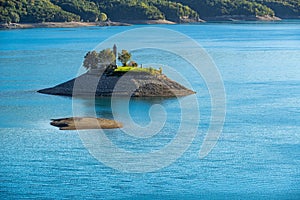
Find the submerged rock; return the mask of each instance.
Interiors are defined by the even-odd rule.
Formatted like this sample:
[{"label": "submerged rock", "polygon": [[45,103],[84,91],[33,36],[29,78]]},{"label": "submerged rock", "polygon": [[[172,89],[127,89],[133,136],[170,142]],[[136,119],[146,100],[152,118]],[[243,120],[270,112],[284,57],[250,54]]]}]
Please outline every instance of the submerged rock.
[{"label": "submerged rock", "polygon": [[82,117],[71,117],[69,118],[51,119],[52,122],[50,124],[54,126],[59,127],[60,130],[71,130],[90,129],[107,129],[122,128],[123,126],[121,123],[114,120],[111,120],[102,118]]},{"label": "submerged rock", "polygon": [[153,75],[149,73],[141,72],[128,72],[124,74],[117,74],[111,75],[103,74],[100,78],[98,74],[90,73],[86,73],[78,77],[53,87],[44,89],[37,91],[40,93],[55,95],[76,96],[91,96],[102,97],[115,95],[116,96],[150,97],[167,97],[184,96],[196,93],[189,89],[170,79],[162,74],[157,75]]}]

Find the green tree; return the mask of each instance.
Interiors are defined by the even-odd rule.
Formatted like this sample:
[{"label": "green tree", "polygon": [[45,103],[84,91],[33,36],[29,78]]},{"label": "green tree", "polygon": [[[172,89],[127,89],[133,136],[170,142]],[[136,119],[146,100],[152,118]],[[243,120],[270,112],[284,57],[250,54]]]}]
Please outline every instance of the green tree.
[{"label": "green tree", "polygon": [[107,68],[108,66],[113,64],[115,60],[115,56],[112,50],[108,48],[108,49],[103,50],[99,52],[98,57],[98,63],[97,67],[100,68]]},{"label": "green tree", "polygon": [[104,69],[113,64],[115,60],[115,56],[112,50],[110,49],[105,49],[99,52],[93,51],[89,52],[85,55],[83,65],[86,69],[90,70],[91,69]]},{"label": "green tree", "polygon": [[10,17],[12,21],[13,22],[18,23],[20,20],[20,18],[18,14],[14,12],[12,12],[10,13]]},{"label": "green tree", "polygon": [[101,13],[99,17],[99,20],[103,22],[107,20],[107,15],[105,13]]},{"label": "green tree", "polygon": [[83,65],[86,69],[90,70],[88,69],[96,69],[98,65],[99,61],[99,54],[95,51],[91,51],[90,53],[90,51],[84,56],[84,60]]},{"label": "green tree", "polygon": [[128,62],[131,58],[131,54],[126,50],[122,50],[122,52],[118,54],[118,60],[123,64],[121,65],[126,66]]}]

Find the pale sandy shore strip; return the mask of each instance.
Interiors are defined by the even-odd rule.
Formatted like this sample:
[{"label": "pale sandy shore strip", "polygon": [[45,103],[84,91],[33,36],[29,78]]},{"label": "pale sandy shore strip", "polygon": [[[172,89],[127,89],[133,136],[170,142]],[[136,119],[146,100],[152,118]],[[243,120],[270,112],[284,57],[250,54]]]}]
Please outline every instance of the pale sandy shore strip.
[{"label": "pale sandy shore strip", "polygon": [[171,21],[165,20],[132,20],[134,21],[114,22],[64,22],[53,22],[33,23],[16,23],[4,24],[0,24],[0,28],[5,29],[17,29],[36,28],[67,28],[80,27],[101,26],[129,26],[133,24],[175,24],[177,23]]},{"label": "pale sandy shore strip", "polygon": [[35,28],[64,28],[81,27],[100,26],[128,26],[132,24],[117,22],[73,22],[45,22],[43,23],[18,23],[2,24],[1,23],[0,28],[5,29],[16,29]]},{"label": "pale sandy shore strip", "polygon": [[[79,27],[102,26],[129,26],[135,24],[171,24],[177,24],[176,22],[165,20],[123,20],[125,21],[115,22],[110,21],[106,22],[54,22],[32,23],[16,23],[4,24],[0,24],[0,29],[16,29],[37,28],[68,28]],[[265,16],[243,16],[239,15],[237,16],[220,16],[208,18],[204,18],[204,20],[198,20],[198,21],[186,19],[187,20],[182,20],[182,23],[200,23],[208,21],[214,22],[212,21],[276,21],[280,20],[280,18],[273,16],[275,17]]]}]

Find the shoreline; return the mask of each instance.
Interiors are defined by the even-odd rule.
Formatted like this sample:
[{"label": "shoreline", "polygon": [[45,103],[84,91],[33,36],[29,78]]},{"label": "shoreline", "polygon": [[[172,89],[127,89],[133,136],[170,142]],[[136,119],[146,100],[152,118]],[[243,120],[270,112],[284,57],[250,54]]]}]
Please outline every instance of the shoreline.
[{"label": "shoreline", "polygon": [[4,24],[0,24],[0,29],[19,29],[40,28],[67,28],[86,27],[97,26],[101,27],[110,26],[130,26],[136,24],[144,24],[148,25],[161,24],[178,24],[176,23],[171,21],[165,20],[126,20],[128,21],[123,20],[125,21],[114,22],[110,21],[104,22],[51,22],[31,23],[16,23]]},{"label": "shoreline", "polygon": [[120,22],[43,22],[41,23],[16,23],[4,24],[0,24],[0,29],[20,29],[39,28],[71,28],[82,27],[101,26],[101,27],[108,26],[129,26],[133,24],[124,23]]},{"label": "shoreline", "polygon": [[[41,28],[68,28],[85,27],[100,26],[98,27],[113,26],[120,26],[143,25],[148,25],[165,24],[172,25],[177,24],[181,24],[172,21],[166,20],[123,20],[125,21],[114,22],[110,21],[106,22],[53,22],[31,23],[16,23],[4,24],[0,24],[0,30],[13,29],[18,29]],[[190,24],[200,23],[198,24],[213,22],[234,22],[241,21],[239,22],[256,21],[281,21],[281,18],[268,16],[217,16],[215,17],[211,17],[203,18],[197,22],[193,21],[183,21],[182,25],[183,24],[187,24],[192,23]]]},{"label": "shoreline", "polygon": [[177,23],[172,21],[166,20],[122,20],[118,23],[123,23],[133,25],[148,25],[163,24],[177,24]]},{"label": "shoreline", "polygon": [[206,17],[202,18],[207,22],[214,22],[218,21],[229,22],[234,22],[238,21],[242,22],[253,21],[281,21],[281,18],[274,16],[267,16],[269,15],[263,16],[258,16],[252,15],[254,16],[236,15],[225,15],[223,16]]}]

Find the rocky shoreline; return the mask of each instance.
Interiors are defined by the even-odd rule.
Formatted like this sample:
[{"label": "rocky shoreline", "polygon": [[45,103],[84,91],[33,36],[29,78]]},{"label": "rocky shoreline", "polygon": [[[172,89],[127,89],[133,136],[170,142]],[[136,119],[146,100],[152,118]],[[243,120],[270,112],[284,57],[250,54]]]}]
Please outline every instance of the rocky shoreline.
[{"label": "rocky shoreline", "polygon": [[154,75],[144,72],[128,72],[124,75],[116,75],[110,76],[103,74],[100,78],[98,74],[86,73],[78,77],[55,86],[50,88],[43,89],[38,91],[40,93],[53,95],[72,96],[91,96],[100,97],[121,96],[144,97],[168,97],[185,96],[195,94],[195,92],[189,89],[170,79],[162,74],[158,75]]},{"label": "rocky shoreline", "polygon": [[70,28],[81,27],[100,26],[130,26],[131,24],[120,22],[112,22],[108,21],[110,22],[53,22],[33,23],[16,23],[4,24],[0,24],[0,29],[18,29],[37,28]]},{"label": "rocky shoreline", "polygon": [[177,24],[177,23],[172,21],[166,20],[128,20],[122,21],[121,19],[120,23],[131,24],[131,25],[136,24],[143,24],[147,25],[160,24]]},{"label": "rocky shoreline", "polygon": [[[37,28],[71,28],[78,27],[101,26],[129,26],[135,24],[144,24],[148,25],[159,24],[179,24],[173,21],[163,20],[129,20],[131,21],[126,21],[114,22],[110,21],[102,22],[54,22],[32,23],[16,23],[4,24],[0,24],[0,29],[16,29]],[[206,22],[225,21],[277,21],[282,20],[275,16],[255,16],[233,15],[226,15],[224,16],[207,17],[197,20],[197,21],[189,19],[182,19],[180,23],[201,23]]]},{"label": "rocky shoreline", "polygon": [[171,21],[165,20],[132,20],[130,21],[125,21],[115,22],[111,21],[101,22],[53,22],[33,23],[18,23],[0,24],[0,29],[18,29],[37,28],[68,28],[83,27],[98,26],[102,27],[109,26],[130,26],[134,24],[175,24],[177,23]]},{"label": "rocky shoreline", "polygon": [[204,20],[209,22],[222,21],[228,22],[229,21],[279,21],[282,20],[278,17],[274,16],[267,16],[269,15],[263,16],[258,16],[252,15],[254,16],[237,15],[225,15],[221,16],[209,17],[203,18]]}]

